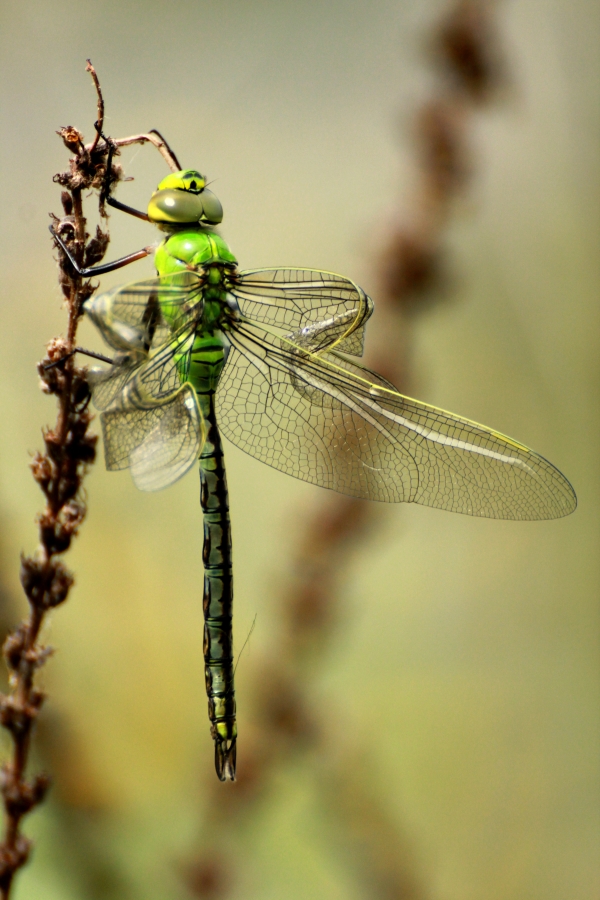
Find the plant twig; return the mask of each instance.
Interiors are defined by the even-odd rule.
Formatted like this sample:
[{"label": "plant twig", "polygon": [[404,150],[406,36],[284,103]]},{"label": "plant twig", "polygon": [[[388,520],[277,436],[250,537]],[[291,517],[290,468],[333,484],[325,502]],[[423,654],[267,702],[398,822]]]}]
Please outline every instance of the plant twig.
[{"label": "plant twig", "polygon": [[[21,582],[30,607],[29,616],[6,639],[2,651],[10,674],[8,695],[0,695],[0,724],[11,733],[13,755],[0,771],[0,787],[5,813],[5,834],[0,846],[0,900],[8,900],[15,874],[27,861],[32,843],[20,832],[23,817],[42,802],[51,780],[43,773],[27,779],[26,774],[33,728],[46,695],[34,684],[35,673],[53,652],[39,641],[46,614],[66,600],[74,579],[60,558],[69,547],[87,512],[80,488],[87,468],[95,460],[97,436],[87,432],[92,416],[88,408],[91,394],[86,380],[87,371],[75,365],[77,327],[86,301],[96,288],[79,274],[59,247],[59,282],[66,300],[68,319],[66,337],[53,338],[47,346],[47,356],[37,365],[43,391],[57,397],[58,413],[55,427],[44,431],[45,453],[37,452],[30,467],[45,497],[46,506],[38,518],[40,543],[34,555],[22,557]],[[83,192],[97,190],[100,217],[106,221],[105,201],[112,185],[122,178],[121,166],[112,164],[112,155],[122,147],[137,143],[153,143],[173,172],[182,168],[170,146],[157,130],[117,140],[103,136],[104,102],[98,77],[89,59],[85,68],[91,75],[97,94],[97,116],[94,141],[86,145],[79,129],[68,125],[57,132],[72,155],[67,171],[55,175],[53,180],[64,188],[61,195],[64,216],[52,216],[54,233],[60,235],[79,267],[93,267],[104,257],[109,241],[108,231],[98,226],[93,238],[87,233],[82,200]],[[82,351],[105,360],[103,355]]]},{"label": "plant twig", "polygon": [[[87,512],[81,493],[82,480],[87,468],[95,459],[97,436],[87,432],[92,417],[88,407],[90,397],[85,371],[75,365],[73,353],[77,328],[84,302],[94,292],[90,282],[83,280],[62,255],[59,264],[59,279],[66,301],[68,317],[66,337],[53,338],[47,346],[47,357],[38,364],[42,390],[57,397],[58,413],[55,427],[44,431],[45,452],[37,452],[30,467],[45,497],[45,508],[38,518],[40,542],[34,555],[21,557],[21,582],[30,607],[29,616],[6,639],[2,652],[10,673],[9,692],[0,699],[0,722],[10,733],[12,740],[12,758],[2,766],[0,785],[5,811],[5,832],[0,848],[0,893],[3,900],[9,897],[15,874],[26,863],[32,844],[21,832],[21,819],[43,800],[50,783],[48,775],[39,774],[28,779],[26,773],[33,727],[46,695],[35,685],[35,674],[53,652],[39,640],[47,611],[65,602],[74,578],[60,558],[69,547]],[[66,189],[62,191],[63,218],[53,217],[56,230],[68,244],[76,260],[82,265],[93,265],[103,257],[108,244],[108,234],[99,227],[91,241],[87,233],[82,201],[82,191],[100,187],[106,160],[106,146],[98,147],[98,140],[86,149],[81,133],[70,125],[58,132],[67,148],[74,152],[68,171],[55,176],[54,180]],[[103,100],[96,73],[88,62],[97,92],[99,117],[103,116]],[[51,365],[63,359],[61,366]]]},{"label": "plant twig", "polygon": [[104,119],[104,101],[96,71],[92,64],[90,59],[87,59],[86,71],[90,72],[97,94],[97,120],[95,124],[96,130],[96,135],[89,150],[90,154],[94,154],[103,129]]}]

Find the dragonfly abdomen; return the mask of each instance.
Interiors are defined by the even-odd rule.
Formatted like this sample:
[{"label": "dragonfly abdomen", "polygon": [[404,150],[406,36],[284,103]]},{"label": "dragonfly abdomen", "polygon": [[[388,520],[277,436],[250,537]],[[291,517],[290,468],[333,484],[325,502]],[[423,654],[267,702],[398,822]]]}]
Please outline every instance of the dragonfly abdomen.
[{"label": "dragonfly abdomen", "polygon": [[195,338],[187,364],[187,370],[184,375],[184,380],[190,381],[199,396],[216,390],[229,350],[229,344],[226,337],[219,330],[210,335],[200,332]]},{"label": "dragonfly abdomen", "polygon": [[205,620],[204,641],[205,676],[211,732],[215,745],[215,766],[220,780],[235,780],[237,731],[234,680],[232,634],[233,588],[230,515],[223,451],[217,426],[214,408],[214,391],[198,392],[198,398],[207,427],[207,435],[200,457],[201,499],[204,525],[203,559],[204,569],[203,609]]}]

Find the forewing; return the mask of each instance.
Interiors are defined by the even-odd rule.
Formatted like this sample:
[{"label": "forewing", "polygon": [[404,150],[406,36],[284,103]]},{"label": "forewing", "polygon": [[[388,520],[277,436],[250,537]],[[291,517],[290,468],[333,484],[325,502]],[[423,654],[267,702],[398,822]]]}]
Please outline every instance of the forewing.
[{"label": "forewing", "polygon": [[202,300],[202,277],[196,272],[185,270],[180,272],[113,288],[86,301],[83,308],[109,345],[118,351],[131,354],[149,352],[151,348],[161,346],[167,339],[170,333],[179,329],[187,318],[198,318]]},{"label": "forewing", "polygon": [[204,424],[194,389],[189,383],[181,384],[181,373],[187,371],[186,357],[191,352],[197,324],[202,312],[202,277],[193,271],[184,271],[115,288],[88,301],[85,310],[111,347],[117,351],[114,364],[108,368],[91,370],[90,375],[94,405],[101,410],[106,466],[110,470],[130,467],[135,484],[142,490],[153,491],[166,487],[181,477],[197,459],[205,435]]},{"label": "forewing", "polygon": [[319,270],[292,268],[255,269],[237,273],[231,291],[237,299],[243,315],[249,320],[280,329],[285,332],[293,343],[315,353],[335,347],[356,356],[361,356],[363,352],[365,323],[373,311],[372,301],[357,284],[339,275]]},{"label": "forewing", "polygon": [[577,504],[571,485],[555,467],[533,451],[485,427],[398,394],[380,376],[336,353],[311,354],[282,337],[243,323],[231,335],[232,349],[217,392],[217,410],[220,429],[232,442],[251,455],[290,475],[352,496],[390,502],[412,502],[471,515],[510,519],[545,519],[567,515]]},{"label": "forewing", "polygon": [[184,357],[191,352],[196,324],[194,320],[184,320],[184,324],[160,346],[150,348],[149,352],[135,351],[117,354],[114,364],[107,368],[94,368],[90,370],[89,378],[94,406],[101,411],[105,410],[115,403],[123,405],[126,395],[132,391],[144,397],[144,402],[150,403],[163,400],[178,390],[181,384],[180,371],[186,371]]}]

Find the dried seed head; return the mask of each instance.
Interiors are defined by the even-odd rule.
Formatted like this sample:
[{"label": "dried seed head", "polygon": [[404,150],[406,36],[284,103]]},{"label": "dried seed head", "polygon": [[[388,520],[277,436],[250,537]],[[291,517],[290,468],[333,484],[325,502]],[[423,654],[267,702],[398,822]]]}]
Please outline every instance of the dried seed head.
[{"label": "dried seed head", "polygon": [[61,128],[56,132],[62,139],[68,149],[73,152],[77,152],[83,145],[83,135],[79,130],[72,126],[67,126]]},{"label": "dried seed head", "polygon": [[64,601],[74,580],[73,576],[61,562],[56,560],[46,560],[39,557],[22,557],[20,578],[23,588],[30,603],[33,607],[44,610],[57,606]]},{"label": "dried seed head", "polygon": [[14,671],[18,669],[21,661],[26,642],[27,627],[22,623],[15,631],[8,634],[3,645],[3,652],[4,658],[9,669]]},{"label": "dried seed head", "polygon": [[61,204],[62,202],[64,212],[66,216],[71,216],[73,209],[73,200],[70,194],[66,191],[61,191]]},{"label": "dried seed head", "polygon": [[84,259],[84,267],[90,267],[98,263],[104,256],[109,243],[109,234],[101,229],[97,225],[95,237],[90,240],[86,248]]}]

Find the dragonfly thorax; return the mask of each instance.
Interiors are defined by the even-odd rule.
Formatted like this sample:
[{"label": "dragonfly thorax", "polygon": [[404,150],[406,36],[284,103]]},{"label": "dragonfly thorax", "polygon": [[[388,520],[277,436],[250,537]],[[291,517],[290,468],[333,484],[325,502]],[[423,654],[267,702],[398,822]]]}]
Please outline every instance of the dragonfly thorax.
[{"label": "dragonfly thorax", "polygon": [[[233,270],[238,262],[229,247],[222,237],[210,228],[190,225],[171,234],[160,244],[155,253],[155,265],[159,275],[167,275],[177,272],[193,269],[208,271],[209,267],[221,270]],[[221,276],[211,275],[217,282],[221,280]]]}]

